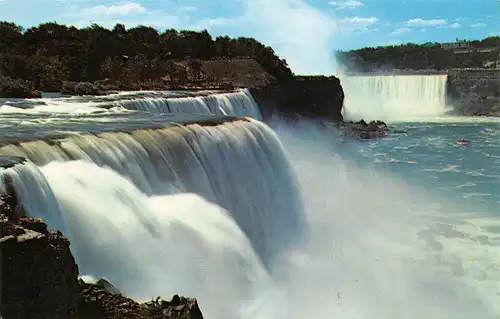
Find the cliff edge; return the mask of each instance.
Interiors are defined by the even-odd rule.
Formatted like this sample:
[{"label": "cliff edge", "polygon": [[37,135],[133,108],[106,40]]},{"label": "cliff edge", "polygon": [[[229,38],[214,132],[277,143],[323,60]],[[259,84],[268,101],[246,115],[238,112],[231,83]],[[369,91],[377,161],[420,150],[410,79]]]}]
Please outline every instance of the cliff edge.
[{"label": "cliff edge", "polygon": [[267,86],[250,88],[250,92],[260,106],[264,119],[270,118],[272,115],[277,113],[289,118],[295,118],[298,116],[302,116],[310,118],[323,119],[342,123],[343,119],[341,113],[344,100],[344,92],[339,79],[333,76],[296,76],[290,80]]},{"label": "cliff edge", "polygon": [[8,194],[2,194],[0,201],[0,238],[1,270],[0,275],[1,293],[0,317],[6,319],[130,319],[168,318],[173,319],[204,319],[196,299],[174,296],[171,301],[157,299],[148,303],[139,303],[122,295],[115,290],[110,289],[111,285],[102,280],[92,285],[78,279],[78,267],[70,250],[70,242],[58,231],[49,230],[42,219],[19,217],[15,209],[15,198]]}]

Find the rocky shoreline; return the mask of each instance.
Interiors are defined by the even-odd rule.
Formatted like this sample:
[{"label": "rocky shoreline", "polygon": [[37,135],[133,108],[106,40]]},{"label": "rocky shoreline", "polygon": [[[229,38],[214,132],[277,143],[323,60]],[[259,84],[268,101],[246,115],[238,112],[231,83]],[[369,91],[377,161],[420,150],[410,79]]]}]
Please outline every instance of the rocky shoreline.
[{"label": "rocky shoreline", "polygon": [[84,319],[155,319],[159,318],[178,319],[202,319],[203,316],[196,299],[181,297],[175,294],[169,302],[160,298],[144,303],[137,302],[120,294],[118,290],[105,280],[100,280],[94,284],[86,283],[78,277],[78,267],[70,250],[70,241],[59,231],[49,230],[46,223],[40,219],[19,216],[21,211],[14,196],[7,194],[1,196],[0,215],[1,230],[0,234],[1,268],[1,300],[0,317],[6,319],[55,319],[59,318]]}]

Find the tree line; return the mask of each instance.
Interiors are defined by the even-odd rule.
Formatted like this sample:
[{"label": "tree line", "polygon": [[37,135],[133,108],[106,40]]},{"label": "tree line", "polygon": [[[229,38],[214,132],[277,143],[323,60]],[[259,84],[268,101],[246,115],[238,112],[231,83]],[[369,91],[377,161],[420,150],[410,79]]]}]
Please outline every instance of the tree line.
[{"label": "tree line", "polygon": [[[369,47],[348,51],[337,51],[336,54],[337,61],[349,71],[364,72],[398,69],[403,70],[420,70],[425,69],[444,70],[454,68],[478,68],[487,67],[494,68],[500,51],[500,37],[489,37],[482,40],[467,41],[468,45],[473,49],[468,53],[455,53],[451,50],[448,50],[441,47],[441,43],[426,43],[421,45],[410,43],[393,46]],[[485,53],[483,49],[490,49],[491,51]]]},{"label": "tree line", "polygon": [[185,30],[179,31],[171,29],[161,32],[151,27],[139,26],[127,29],[124,24],[117,24],[111,30],[95,24],[85,28],[79,28],[53,23],[44,23],[26,30],[13,22],[0,22],[0,75],[4,81],[11,81],[11,86],[15,89],[23,85],[29,85],[38,90],[47,91],[59,91],[64,81],[83,82],[93,82],[105,79],[115,83],[129,84],[143,81],[160,79],[165,76],[172,62],[189,59],[196,60],[247,57],[255,59],[267,72],[279,80],[285,80],[294,75],[285,60],[278,57],[271,47],[266,46],[252,38],[232,38],[224,36],[214,38],[205,30],[198,32]]}]

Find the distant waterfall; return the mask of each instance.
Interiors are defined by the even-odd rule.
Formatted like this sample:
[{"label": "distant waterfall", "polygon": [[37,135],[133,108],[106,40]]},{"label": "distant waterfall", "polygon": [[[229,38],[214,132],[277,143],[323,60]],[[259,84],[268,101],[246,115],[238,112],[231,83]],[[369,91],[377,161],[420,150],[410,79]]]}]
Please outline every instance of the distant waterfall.
[{"label": "distant waterfall", "polygon": [[231,93],[221,93],[192,97],[180,97],[176,98],[170,97],[153,98],[149,97],[134,98],[127,100],[120,101],[120,105],[126,109],[144,111],[155,113],[181,113],[202,114],[207,115],[211,114],[216,115],[229,115],[243,117],[249,117],[260,120],[261,116],[259,108],[257,104],[247,89],[243,89],[239,91]]},{"label": "distant waterfall", "polygon": [[447,75],[395,75],[387,76],[342,76],[341,81],[346,97],[344,111],[344,117],[348,120],[357,120],[361,119],[370,120],[403,121],[421,118],[442,116],[451,109],[446,104],[446,89]]}]

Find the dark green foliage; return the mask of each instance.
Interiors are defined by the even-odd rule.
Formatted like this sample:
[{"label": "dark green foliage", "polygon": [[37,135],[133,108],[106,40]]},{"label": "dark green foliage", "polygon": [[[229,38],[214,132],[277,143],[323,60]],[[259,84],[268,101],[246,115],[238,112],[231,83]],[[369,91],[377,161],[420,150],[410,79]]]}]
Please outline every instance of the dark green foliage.
[{"label": "dark green foliage", "polygon": [[13,79],[7,76],[0,76],[0,98],[25,98],[38,97],[40,96],[39,92],[36,92],[33,87],[32,83],[25,81],[21,79]]},{"label": "dark green foliage", "polygon": [[92,83],[88,82],[80,82],[64,81],[61,89],[61,93],[71,95],[100,95],[101,93],[101,89],[96,85]]},{"label": "dark green foliage", "polygon": [[[247,57],[255,59],[270,74],[280,80],[286,80],[293,75],[285,61],[276,56],[272,49],[251,38],[239,38],[219,37],[214,40],[206,30],[201,32],[168,30],[162,33],[153,28],[145,26],[138,26],[127,30],[124,25],[117,24],[111,31],[95,24],[83,29],[52,23],[46,23],[25,30],[14,23],[0,22],[0,74],[5,76],[30,82],[37,90],[60,91],[63,81],[90,82],[105,80],[119,87],[128,87],[152,80],[160,79],[166,75],[172,62],[183,60],[203,60],[223,58],[238,58]],[[84,91],[91,88],[87,84]]]},{"label": "dark green foliage", "polygon": [[[337,60],[350,71],[367,72],[372,71],[396,69],[409,69],[413,70],[430,69],[443,70],[453,68],[483,68],[486,61],[496,61],[500,50],[500,37],[489,37],[481,40],[467,42],[475,51],[468,53],[455,53],[450,50],[446,50],[441,47],[440,43],[427,43],[420,45],[409,43],[397,46],[371,47],[354,50],[345,52],[341,51],[336,52]],[[489,52],[480,52],[480,49],[494,49]]]}]

